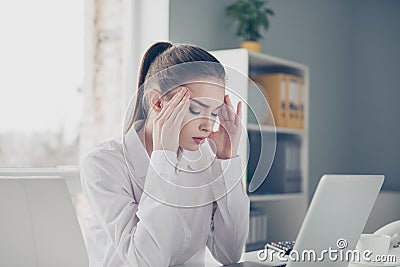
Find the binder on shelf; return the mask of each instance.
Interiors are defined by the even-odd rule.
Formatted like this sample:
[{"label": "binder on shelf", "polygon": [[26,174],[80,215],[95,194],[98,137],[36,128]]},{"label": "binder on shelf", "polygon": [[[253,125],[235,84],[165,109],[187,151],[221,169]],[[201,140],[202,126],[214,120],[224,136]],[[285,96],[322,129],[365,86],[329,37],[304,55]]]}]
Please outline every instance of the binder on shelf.
[{"label": "binder on shelf", "polygon": [[248,237],[246,243],[247,252],[248,251],[253,250],[257,248],[258,247],[262,248],[265,244],[267,241],[267,215],[264,210],[253,208],[251,208],[250,211],[249,226],[249,230]]},{"label": "binder on shelf", "polygon": [[298,106],[299,114],[298,128],[300,129],[304,129],[304,100],[305,94],[304,89],[305,91],[304,83],[304,79],[300,77],[298,78],[299,88],[299,102]]},{"label": "binder on shelf", "polygon": [[285,74],[281,73],[277,73],[275,74],[269,74],[257,75],[250,77],[253,81],[262,85],[263,92],[266,99],[268,99],[269,103],[275,122],[275,126],[280,127],[287,127],[288,105],[289,104],[288,97],[288,88],[285,77]]},{"label": "binder on shelf", "polygon": [[287,127],[290,128],[298,128],[299,122],[298,124],[299,118],[298,105],[300,101],[299,92],[299,84],[298,77],[290,75],[286,75],[286,84],[288,87],[288,106]]},{"label": "binder on shelf", "polygon": [[[302,181],[302,177],[300,160],[301,142],[297,137],[291,136],[278,136],[274,161],[266,178],[259,188],[251,194],[266,194],[295,193],[299,193],[302,189],[301,185]],[[258,133],[256,132],[248,132],[250,143],[250,154],[247,171],[248,177],[252,177],[254,179],[253,175],[259,159],[260,151],[261,146]]]}]

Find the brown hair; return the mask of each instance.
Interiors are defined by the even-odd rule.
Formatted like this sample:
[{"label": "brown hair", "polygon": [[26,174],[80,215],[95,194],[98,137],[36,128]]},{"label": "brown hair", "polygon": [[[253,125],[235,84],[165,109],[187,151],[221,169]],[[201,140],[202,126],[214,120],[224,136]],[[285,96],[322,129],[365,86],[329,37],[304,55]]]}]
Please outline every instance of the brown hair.
[{"label": "brown hair", "polygon": [[[142,59],[139,74],[135,106],[124,133],[128,132],[133,123],[138,120],[147,118],[149,105],[144,97],[145,91],[149,89],[149,86],[145,86],[145,82],[156,76],[159,84],[160,90],[164,93],[178,84],[177,81],[182,81],[182,72],[191,75],[199,75],[203,77],[214,77],[220,79],[225,80],[225,70],[219,61],[211,54],[198,46],[186,44],[173,44],[169,42],[157,42],[150,46],[145,53]],[[199,62],[209,62],[212,64],[202,64],[192,67],[188,64],[183,64],[181,63]],[[168,68],[181,64],[181,71],[168,71]]]}]

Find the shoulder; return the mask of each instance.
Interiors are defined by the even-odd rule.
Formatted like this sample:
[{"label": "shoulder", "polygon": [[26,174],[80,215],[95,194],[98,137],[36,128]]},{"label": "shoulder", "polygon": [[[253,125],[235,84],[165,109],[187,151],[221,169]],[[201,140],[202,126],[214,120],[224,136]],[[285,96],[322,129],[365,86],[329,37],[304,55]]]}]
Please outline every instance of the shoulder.
[{"label": "shoulder", "polygon": [[120,138],[109,140],[98,145],[82,159],[81,164],[81,177],[82,181],[93,182],[105,180],[115,179],[126,175],[125,168],[123,151],[122,150],[122,144]]},{"label": "shoulder", "polygon": [[112,196],[123,196],[134,197],[135,191],[137,187],[133,185],[131,176],[127,167],[122,149],[122,144],[121,139],[113,139],[97,145],[92,151],[85,156],[81,162],[81,170],[80,174],[81,184],[83,192],[90,201],[101,201]]}]

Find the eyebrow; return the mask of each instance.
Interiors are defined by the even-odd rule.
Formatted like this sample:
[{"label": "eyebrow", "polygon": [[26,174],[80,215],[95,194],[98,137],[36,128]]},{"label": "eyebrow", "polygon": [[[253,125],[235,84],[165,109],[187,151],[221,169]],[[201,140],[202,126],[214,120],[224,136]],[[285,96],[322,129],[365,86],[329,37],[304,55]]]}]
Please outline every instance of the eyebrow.
[{"label": "eyebrow", "polygon": [[[208,108],[210,107],[210,106],[200,101],[193,98],[191,98],[189,99],[195,102],[201,106]],[[219,106],[214,109],[216,109],[221,108],[224,104],[224,103]]]}]

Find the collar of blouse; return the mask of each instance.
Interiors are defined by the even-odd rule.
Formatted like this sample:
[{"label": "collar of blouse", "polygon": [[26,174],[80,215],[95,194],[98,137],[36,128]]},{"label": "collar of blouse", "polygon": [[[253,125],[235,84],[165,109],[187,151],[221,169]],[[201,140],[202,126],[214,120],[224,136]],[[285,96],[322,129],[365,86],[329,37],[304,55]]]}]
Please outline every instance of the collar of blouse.
[{"label": "collar of blouse", "polygon": [[[133,125],[126,135],[123,138],[124,153],[126,157],[126,163],[130,165],[132,171],[135,178],[144,179],[146,175],[149,163],[149,157],[144,146],[144,132],[143,132],[145,120],[137,120]],[[183,149],[178,152],[178,170],[179,170],[191,173],[200,172],[209,168],[212,163],[215,159],[215,155],[207,139],[200,147],[200,149],[196,151],[191,151]]]}]

